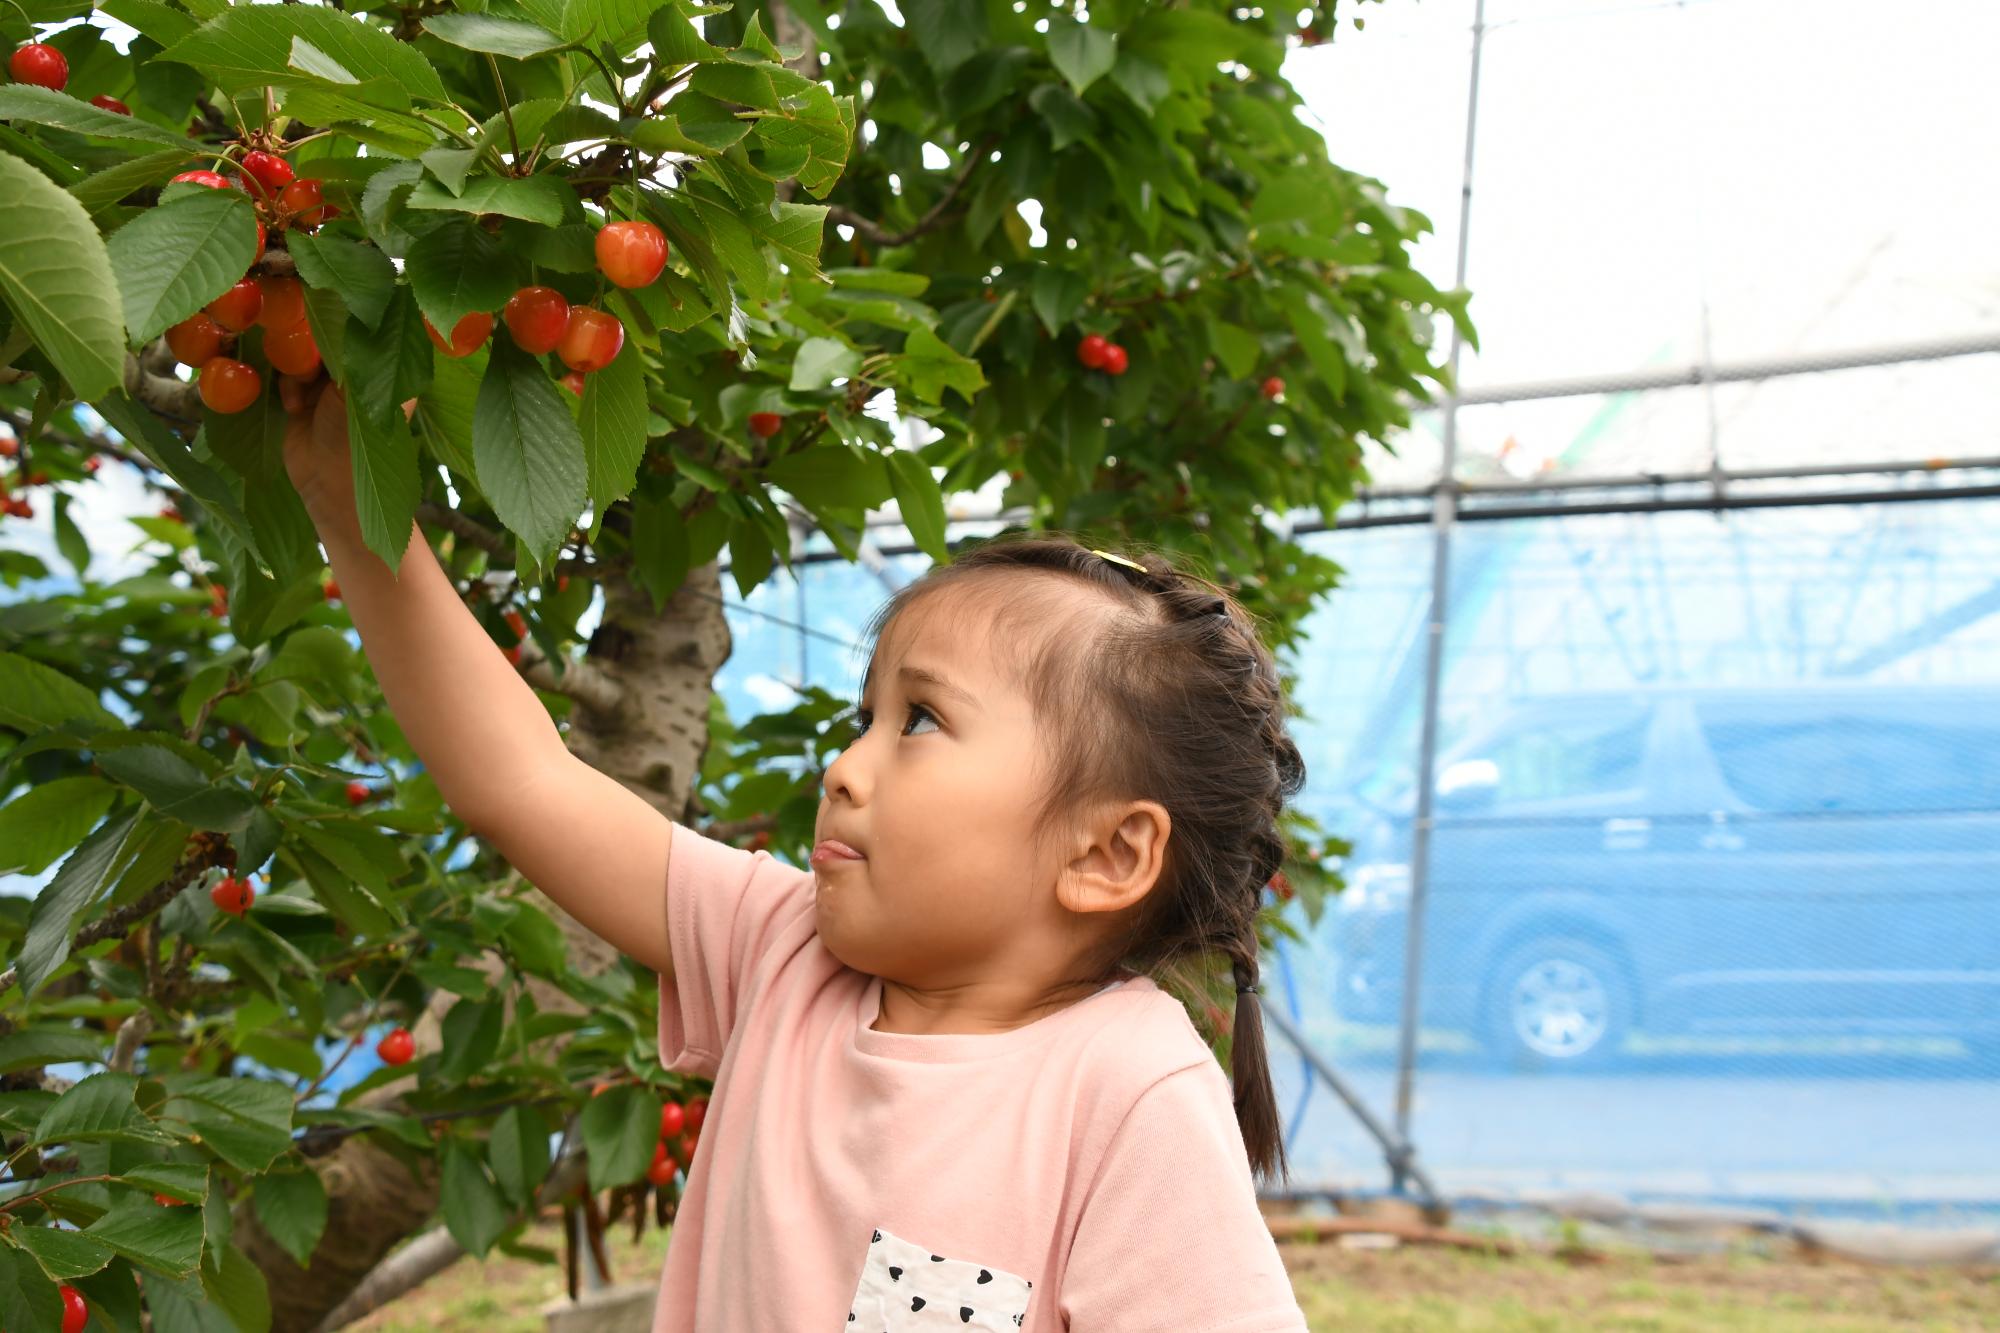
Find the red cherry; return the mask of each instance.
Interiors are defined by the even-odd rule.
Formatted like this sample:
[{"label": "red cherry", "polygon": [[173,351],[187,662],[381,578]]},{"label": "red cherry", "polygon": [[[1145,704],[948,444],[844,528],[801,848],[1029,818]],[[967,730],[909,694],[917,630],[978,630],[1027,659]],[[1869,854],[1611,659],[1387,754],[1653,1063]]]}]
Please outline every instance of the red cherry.
[{"label": "red cherry", "polygon": [[262,304],[256,321],[273,333],[297,327],[305,323],[306,313],[302,284],[298,278],[286,274],[261,278]]},{"label": "red cherry", "polygon": [[1080,340],[1077,349],[1077,357],[1080,363],[1087,368],[1098,369],[1104,366],[1107,352],[1110,346],[1109,341],[1099,334],[1089,334]]},{"label": "red cherry", "polygon": [[508,299],[503,310],[503,319],[517,346],[533,355],[543,355],[555,349],[569,323],[571,306],[560,292],[547,287],[529,286],[521,288]]},{"label": "red cherry", "polygon": [[64,1284],[58,1287],[63,1307],[62,1333],[81,1333],[89,1319],[89,1311],[83,1296],[77,1288]]},{"label": "red cherry", "polygon": [[10,57],[9,68],[12,79],[17,82],[37,85],[59,91],[65,87],[68,77],[67,59],[54,47],[39,43],[29,43],[17,49]]},{"label": "red cherry", "polygon": [[266,358],[274,368],[286,374],[303,377],[312,375],[321,366],[321,355],[308,326],[302,323],[291,328],[267,334],[263,345]]},{"label": "red cherry", "polygon": [[449,346],[426,317],[424,324],[428,335],[436,347],[448,357],[455,359],[470,355],[484,343],[492,328],[493,318],[490,313],[474,311],[463,316],[453,328]]},{"label": "red cherry", "polygon": [[325,600],[329,602],[340,601],[341,595],[339,584],[330,578],[323,587]]},{"label": "red cherry", "polygon": [[572,307],[569,323],[557,347],[558,357],[572,370],[587,373],[601,369],[615,359],[623,345],[625,334],[622,324],[612,315],[588,306]]},{"label": "red cherry", "polygon": [[759,437],[768,438],[774,435],[782,428],[783,418],[780,414],[769,412],[756,412],[750,414],[748,420],[749,429]]},{"label": "red cherry", "polygon": [[220,619],[225,618],[227,613],[227,593],[224,587],[217,585],[211,589],[211,601],[210,614],[213,618]]},{"label": "red cherry", "polygon": [[226,877],[211,888],[210,895],[213,903],[220,912],[242,917],[254,901],[255,892],[248,880],[232,877]]},{"label": "red cherry", "polygon": [[48,481],[48,474],[44,471],[37,470],[29,475],[23,485],[30,486],[46,485]]},{"label": "red cherry", "polygon": [[290,163],[280,156],[265,151],[252,151],[245,154],[241,161],[244,188],[256,198],[271,198],[294,180],[294,171]]},{"label": "red cherry", "polygon": [[10,436],[0,438],[0,457],[13,457],[18,454],[19,446],[18,440]]},{"label": "red cherry", "polygon": [[521,657],[521,648],[518,643],[505,649],[503,655],[510,665],[519,666]]},{"label": "red cherry", "polygon": [[95,474],[98,472],[101,465],[101,459],[94,455],[85,460],[83,467],[86,473]]},{"label": "red cherry", "polygon": [[5,502],[4,507],[7,513],[20,518],[34,518],[34,511],[31,503],[25,499],[19,498],[11,498]]},{"label": "red cherry", "polygon": [[1274,875],[1270,882],[1270,886],[1276,897],[1281,901],[1291,901],[1296,891],[1284,872],[1280,871]]},{"label": "red cherry", "polygon": [[158,517],[176,522],[185,522],[184,518],[175,506],[167,505],[159,512]]},{"label": "red cherry", "polygon": [[1113,343],[1106,348],[1103,368],[1109,375],[1118,376],[1124,374],[1128,365],[1128,356],[1126,350],[1120,345]]},{"label": "red cherry", "polygon": [[565,592],[569,584],[569,576],[559,573],[556,586],[558,593]]},{"label": "red cherry", "polygon": [[525,639],[527,633],[527,626],[523,615],[518,611],[511,610],[506,612],[503,618],[517,640]]},{"label": "red cherry", "polygon": [[559,383],[578,397],[582,396],[585,390],[585,376],[582,371],[567,371],[559,380]]},{"label": "red cherry", "polygon": [[261,378],[255,369],[242,361],[216,355],[202,365],[199,378],[199,393],[202,400],[210,409],[220,414],[233,414],[248,409],[261,395],[263,386]]},{"label": "red cherry", "polygon": [[259,218],[255,223],[256,227],[256,242],[252,261],[253,265],[263,258],[265,251],[267,237],[265,225]]},{"label": "red cherry", "polygon": [[678,1102],[668,1101],[662,1106],[661,1123],[661,1135],[663,1139],[670,1138],[681,1133],[685,1125],[685,1110]]},{"label": "red cherry", "polygon": [[1275,400],[1283,394],[1285,385],[1284,380],[1279,377],[1273,376],[1264,380],[1261,386],[1261,393],[1268,399]]},{"label": "red cherry", "polygon": [[129,106],[120,100],[108,95],[100,94],[90,99],[92,105],[113,113],[128,116],[132,114]]},{"label": "red cherry", "polygon": [[350,806],[359,806],[371,799],[373,795],[371,788],[364,782],[355,779],[345,785],[345,795]]},{"label": "red cherry", "polygon": [[184,1201],[163,1193],[155,1192],[152,1196],[156,1202],[166,1207],[180,1206]]},{"label": "red cherry", "polygon": [[385,1035],[377,1045],[377,1054],[386,1065],[399,1066],[408,1063],[414,1055],[414,1040],[412,1034],[405,1028],[398,1026]]},{"label": "red cherry", "polygon": [[256,278],[245,276],[205,307],[206,314],[224,329],[233,332],[243,332],[257,322],[265,301],[264,290]]},{"label": "red cherry", "polygon": [[214,170],[198,169],[181,173],[170,178],[169,183],[189,182],[211,188],[229,188],[229,181]]},{"label": "red cherry", "polygon": [[665,1188],[672,1184],[678,1171],[678,1165],[670,1155],[663,1160],[657,1160],[648,1168],[647,1179],[657,1187]]},{"label": "red cherry", "polygon": [[228,331],[206,314],[198,313],[166,330],[165,338],[168,348],[181,364],[197,368],[219,354],[222,346],[229,336]]},{"label": "red cherry", "polygon": [[703,1124],[708,1103],[707,1098],[697,1098],[688,1104],[686,1115],[687,1123],[690,1130],[698,1133]]},{"label": "red cherry", "polygon": [[278,195],[278,207],[281,217],[289,219],[290,223],[310,230],[317,227],[336,212],[324,205],[321,180],[314,178],[300,178],[285,184]]},{"label": "red cherry", "polygon": [[658,227],[648,222],[624,221],[607,224],[597,234],[594,244],[598,266],[610,281],[621,287],[634,288],[649,285],[661,275],[668,257],[668,242]]},{"label": "red cherry", "polygon": [[769,830],[760,830],[752,836],[748,849],[754,852],[767,850],[772,843],[772,836]]}]

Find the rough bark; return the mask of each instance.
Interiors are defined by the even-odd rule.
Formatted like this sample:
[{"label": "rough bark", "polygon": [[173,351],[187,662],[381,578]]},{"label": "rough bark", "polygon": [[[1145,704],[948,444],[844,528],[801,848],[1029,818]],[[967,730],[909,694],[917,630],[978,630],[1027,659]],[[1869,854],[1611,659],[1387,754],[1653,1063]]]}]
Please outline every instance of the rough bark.
[{"label": "rough bark", "polygon": [[[707,720],[715,673],[728,658],[733,642],[722,611],[718,565],[712,562],[693,570],[661,613],[655,614],[648,593],[620,577],[605,583],[606,611],[585,655],[594,675],[615,685],[618,696],[581,704],[569,718],[565,743],[579,758],[622,782],[671,819],[685,820],[708,738]],[[313,1163],[329,1190],[329,1224],[309,1267],[302,1268],[266,1235],[247,1203],[235,1211],[234,1237],[267,1278],[273,1302],[272,1333],[309,1333],[360,1286],[397,1245],[432,1218],[439,1204],[436,1171],[413,1174],[397,1157],[357,1135]],[[614,965],[616,952],[545,897],[539,902],[564,928],[572,966],[588,976]],[[427,1014],[414,1031],[419,1051],[434,1047],[438,1022],[448,1003]],[[574,1010],[577,1003],[553,988],[536,988],[544,1010]],[[366,1099],[374,1103],[397,1095],[391,1086]]]}]

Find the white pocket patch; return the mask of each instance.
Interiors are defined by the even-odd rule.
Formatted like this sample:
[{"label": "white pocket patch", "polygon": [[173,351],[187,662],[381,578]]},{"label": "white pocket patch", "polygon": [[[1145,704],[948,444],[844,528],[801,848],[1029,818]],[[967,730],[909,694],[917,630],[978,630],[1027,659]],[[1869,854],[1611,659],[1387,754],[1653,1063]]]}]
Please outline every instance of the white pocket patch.
[{"label": "white pocket patch", "polygon": [[855,1333],[916,1333],[920,1330],[980,1330],[984,1333],[1012,1333],[1023,1326],[1033,1283],[1017,1275],[988,1265],[944,1257],[879,1229],[874,1229],[846,1326]]}]

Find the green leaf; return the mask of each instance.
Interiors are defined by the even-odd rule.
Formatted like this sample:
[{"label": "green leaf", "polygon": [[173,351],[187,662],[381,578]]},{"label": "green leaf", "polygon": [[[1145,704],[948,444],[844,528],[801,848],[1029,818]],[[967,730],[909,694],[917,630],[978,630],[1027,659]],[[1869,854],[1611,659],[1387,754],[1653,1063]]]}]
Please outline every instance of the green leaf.
[{"label": "green leaf", "polygon": [[911,6],[905,17],[905,25],[934,72],[941,78],[987,47],[988,29],[984,0],[933,0]]},{"label": "green leaf", "polygon": [[454,196],[461,194],[467,175],[480,154],[479,149],[438,147],[425,152],[420,159],[433,176]]},{"label": "green leaf", "polygon": [[396,272],[389,258],[375,246],[330,236],[313,236],[294,229],[288,236],[288,248],[306,286],[335,290],[350,313],[371,330],[378,327],[395,288]]},{"label": "green leaf", "polygon": [[161,1206],[149,1198],[127,1197],[85,1229],[82,1234],[153,1271],[176,1277],[191,1274],[199,1264],[203,1237],[203,1221],[200,1209]]},{"label": "green leaf", "polygon": [[162,46],[169,45],[190,33],[198,26],[196,20],[185,13],[157,0],[100,0],[96,8],[131,27]]},{"label": "green leaf", "polygon": [[75,920],[110,886],[141,812],[135,808],[100,825],[65,861],[31,906],[27,931],[16,961],[22,994],[31,995],[68,958]]},{"label": "green leaf", "polygon": [[268,1285],[262,1272],[236,1244],[221,1245],[220,1261],[205,1264],[200,1273],[203,1293],[211,1307],[225,1315],[237,1333],[268,1333],[272,1321]]},{"label": "green leaf", "polygon": [[838,339],[814,336],[800,345],[793,366],[789,387],[793,391],[809,392],[824,389],[859,372],[862,358],[857,350]]},{"label": "green leaf", "polygon": [[498,214],[550,226],[564,223],[575,198],[561,182],[545,174],[516,179],[484,175],[468,177],[456,195],[436,180],[425,178],[414,187],[406,203],[412,209],[457,211],[475,214]]},{"label": "green leaf", "polygon": [[257,1177],[254,1186],[254,1205],[258,1218],[271,1237],[302,1266],[307,1265],[326,1226],[328,1211],[327,1195],[320,1177],[311,1170],[273,1173]]},{"label": "green leaf", "polygon": [[48,1277],[60,1283],[101,1271],[112,1259],[115,1253],[100,1240],[80,1232],[30,1225],[11,1230],[11,1239],[34,1258]]},{"label": "green leaf", "polygon": [[942,493],[929,468],[916,453],[906,450],[898,450],[887,454],[889,474],[901,517],[916,543],[938,563],[949,563],[949,553],[946,544],[946,514]]},{"label": "green leaf", "polygon": [[630,339],[610,364],[585,377],[585,387],[577,422],[585,458],[588,492],[593,507],[600,512],[632,491],[648,437],[643,353]]},{"label": "green leaf", "polygon": [[170,47],[155,59],[185,63],[210,74],[225,92],[232,93],[298,81],[303,76],[289,64],[294,37],[304,39],[361,80],[387,79],[419,99],[442,103],[447,97],[437,72],[414,47],[391,36],[387,31],[333,9],[314,6],[247,5],[232,7]]},{"label": "green leaf", "polygon": [[248,198],[237,191],[204,189],[143,211],[109,238],[107,249],[122,290],[125,326],[134,345],[144,344],[201,309],[240,279],[255,257],[257,233],[255,212]]},{"label": "green leaf", "polygon": [[201,829],[229,831],[239,827],[256,802],[251,793],[234,784],[217,784],[195,765],[158,743],[113,746],[101,745],[96,754],[98,766],[115,779],[139,792],[159,813]]},{"label": "green leaf", "polygon": [[471,1150],[457,1140],[449,1140],[445,1147],[442,1177],[442,1200],[446,1225],[450,1234],[469,1253],[483,1257],[508,1226],[510,1219],[506,1201],[483,1165]]},{"label": "green leaf", "polygon": [[893,492],[883,458],[842,444],[817,446],[778,458],[764,469],[765,478],[809,506],[862,509],[882,504]]},{"label": "green leaf", "polygon": [[149,1163],[126,1170],[121,1178],[127,1183],[152,1192],[160,1192],[187,1203],[201,1203],[206,1200],[209,1190],[208,1166],[188,1163],[170,1163]]},{"label": "green leaf", "polygon": [[656,613],[663,608],[667,600],[683,583],[690,564],[689,538],[686,526],[678,510],[668,497],[650,500],[642,494],[634,496],[631,538],[635,577],[651,596]]},{"label": "green leaf", "polygon": [[366,544],[394,571],[412,539],[412,524],[420,492],[416,443],[400,407],[411,384],[427,377],[433,354],[408,288],[397,287],[379,332],[351,318],[344,339],[352,459],[358,520]]},{"label": "green leaf", "polygon": [[81,582],[90,565],[91,552],[87,541],[71,515],[72,495],[67,490],[56,493],[53,517],[55,538],[58,549],[72,566]]},{"label": "green leaf", "polygon": [[535,24],[481,14],[457,13],[427,16],[423,22],[424,29],[446,43],[468,50],[524,59],[554,50],[566,44],[563,38]]},{"label": "green leaf", "polygon": [[68,187],[68,192],[88,211],[94,214],[121,201],[140,189],[160,185],[186,165],[188,159],[185,151],[169,149],[122,161],[95,173]]},{"label": "green leaf", "polygon": [[661,5],[653,14],[648,23],[648,33],[654,47],[654,59],[661,68],[672,68],[687,64],[729,59],[727,52],[711,45],[695,30],[688,16],[672,5]]},{"label": "green leaf", "polygon": [[0,1074],[11,1073],[24,1069],[74,1061],[97,1062],[105,1056],[104,1042],[89,1033],[68,1029],[39,1028],[16,1032],[0,1037]]},{"label": "green leaf", "polygon": [[56,1286],[28,1256],[0,1247],[0,1326],[12,1329],[51,1330],[60,1328],[63,1316],[63,1306]]},{"label": "green leaf", "polygon": [[637,1181],[649,1166],[659,1137],[661,1108],[658,1100],[650,1091],[625,1083],[587,1100],[579,1116],[588,1158],[588,1183],[594,1192]]},{"label": "green leaf", "polygon": [[96,775],[79,775],[57,779],[29,788],[0,811],[0,873],[39,875],[60,855],[76,845],[106,813],[116,795],[115,788]]},{"label": "green leaf", "polygon": [[170,1097],[160,1112],[161,1118],[183,1121],[201,1135],[202,1142],[221,1159],[245,1172],[261,1172],[291,1147],[293,1102],[289,1090],[276,1082],[245,1078],[204,1078],[173,1084]]},{"label": "green leaf", "polygon": [[464,315],[477,311],[494,311],[502,306],[514,290],[513,263],[496,238],[468,219],[441,226],[419,238],[407,253],[405,269],[418,306],[441,335],[447,334]]},{"label": "green leaf", "polygon": [[493,1175],[511,1203],[518,1208],[528,1206],[550,1166],[549,1131],[540,1114],[527,1107],[511,1107],[496,1119],[490,1135],[488,1153]]},{"label": "green leaf", "polygon": [[[6,199],[6,224],[0,228],[0,295],[79,398],[93,401],[122,384],[125,361],[123,312],[109,257],[96,228],[78,201],[20,159],[0,152],[0,199]],[[9,692],[0,680],[0,721],[7,716]]]},{"label": "green leaf", "polygon": [[480,486],[504,525],[520,536],[537,563],[545,562],[570,531],[584,504],[588,484],[583,442],[577,425],[540,362],[504,339],[495,341],[475,406],[474,453]]},{"label": "green leaf", "polygon": [[460,999],[446,1015],[441,1026],[443,1051],[437,1067],[438,1078],[449,1083],[460,1083],[483,1070],[497,1054],[504,1026],[503,1006],[500,1001]]},{"label": "green leaf", "polygon": [[1090,291],[1090,281],[1087,274],[1074,268],[1045,264],[1036,269],[1031,289],[1031,302],[1036,313],[1050,336],[1057,336],[1081,308]]},{"label": "green leaf", "polygon": [[108,1141],[141,1144],[172,1144],[175,1138],[146,1117],[136,1106],[137,1078],[130,1074],[108,1071],[89,1076],[69,1088],[40,1119],[31,1142],[35,1145]]},{"label": "green leaf", "polygon": [[1059,20],[1046,35],[1051,62],[1080,97],[1092,83],[1111,71],[1117,60],[1118,46],[1116,34],[1099,27]]},{"label": "green leaf", "polygon": [[30,122],[99,137],[128,139],[149,142],[179,149],[188,154],[201,155],[210,151],[195,141],[138,118],[102,109],[83,100],[35,85],[14,83],[0,86],[0,120]]},{"label": "green leaf", "polygon": [[1214,318],[1206,322],[1210,345],[1219,360],[1232,378],[1241,379],[1250,375],[1255,369],[1261,356],[1259,337],[1252,331]]},{"label": "green leaf", "polygon": [[918,329],[907,336],[902,354],[894,358],[891,365],[921,401],[934,404],[941,403],[943,390],[947,387],[954,388],[970,401],[987,383],[979,362],[962,355],[929,330]]}]

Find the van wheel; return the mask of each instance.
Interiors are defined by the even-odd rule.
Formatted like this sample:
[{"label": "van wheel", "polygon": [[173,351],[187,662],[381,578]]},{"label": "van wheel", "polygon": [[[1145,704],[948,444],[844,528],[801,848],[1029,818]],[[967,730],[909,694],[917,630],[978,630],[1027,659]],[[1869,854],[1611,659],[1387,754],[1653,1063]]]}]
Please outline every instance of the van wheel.
[{"label": "van wheel", "polygon": [[1631,991],[1621,964],[1603,948],[1576,938],[1546,937],[1511,949],[1488,976],[1486,1007],[1486,1051],[1510,1068],[1548,1072],[1601,1068],[1616,1058],[1631,1029],[1633,1010]]}]

